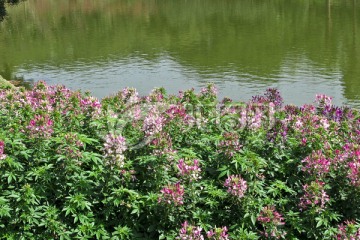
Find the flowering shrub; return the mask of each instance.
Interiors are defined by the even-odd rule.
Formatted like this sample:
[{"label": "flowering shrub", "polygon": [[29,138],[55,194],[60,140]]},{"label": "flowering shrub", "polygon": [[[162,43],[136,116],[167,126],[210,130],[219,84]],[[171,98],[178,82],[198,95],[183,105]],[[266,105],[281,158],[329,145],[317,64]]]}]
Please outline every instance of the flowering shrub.
[{"label": "flowering shrub", "polygon": [[284,105],[280,93],[275,89],[268,89],[264,95],[255,96],[247,102],[235,103],[228,98],[218,102],[216,89],[212,84],[197,93],[193,90],[182,91],[177,95],[167,95],[165,89],[156,89],[147,96],[140,97],[135,89],[127,88],[100,101],[88,94],[70,90],[62,86],[50,86],[40,81],[31,90],[17,89],[0,90],[0,239],[267,239],[359,239],[360,201],[360,116],[358,110],[333,105],[330,96],[317,95],[314,104],[300,106]]}]

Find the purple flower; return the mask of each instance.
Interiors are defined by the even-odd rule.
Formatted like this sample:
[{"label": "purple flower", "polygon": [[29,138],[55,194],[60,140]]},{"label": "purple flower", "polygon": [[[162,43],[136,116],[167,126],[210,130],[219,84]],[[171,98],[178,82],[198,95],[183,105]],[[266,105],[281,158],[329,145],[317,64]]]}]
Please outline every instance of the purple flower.
[{"label": "purple flower", "polygon": [[191,225],[190,226],[186,220],[182,225],[182,227],[179,232],[180,232],[179,236],[175,239],[186,240],[204,240],[204,236],[201,234],[202,228],[200,227],[196,227]]},{"label": "purple flower", "polygon": [[0,141],[0,160],[2,160],[6,158],[6,154],[5,156],[4,151],[5,145],[3,141]]},{"label": "purple flower", "polygon": [[27,128],[30,138],[50,138],[53,132],[53,122],[48,115],[35,115],[33,119],[30,120],[28,125]]},{"label": "purple flower", "polygon": [[223,140],[221,140],[218,146],[219,150],[218,151],[223,153],[227,156],[231,157],[237,152],[241,150],[242,145],[241,145],[239,140],[239,136],[235,133],[234,133],[227,132],[223,134]]},{"label": "purple flower", "polygon": [[219,240],[229,240],[227,232],[228,232],[228,230],[226,226],[225,226],[221,228],[216,228],[207,232],[207,237],[208,239]]},{"label": "purple flower", "polygon": [[360,229],[359,225],[357,225],[355,221],[351,221],[348,220],[338,225],[338,234],[336,235],[336,239],[339,240],[356,240],[360,239]]},{"label": "purple flower", "polygon": [[162,131],[162,129],[165,123],[165,118],[162,116],[160,114],[157,108],[156,107],[152,107],[149,113],[144,120],[143,125],[143,130],[144,132],[147,137],[151,136]]},{"label": "purple flower", "polygon": [[286,223],[282,221],[284,220],[284,219],[280,213],[276,211],[275,207],[273,206],[265,206],[261,211],[259,216],[258,216],[257,220],[262,223],[271,223],[275,225],[283,225]]},{"label": "purple flower", "polygon": [[316,107],[313,105],[305,104],[300,107],[300,111],[303,113],[314,114],[316,113]]},{"label": "purple flower", "polygon": [[319,177],[323,176],[329,172],[331,164],[331,160],[325,157],[321,150],[317,150],[319,151],[313,151],[313,153],[309,156],[305,158],[302,162],[304,165],[302,168],[302,170],[309,173],[309,174],[313,174],[319,176]]},{"label": "purple flower", "polygon": [[180,182],[178,182],[178,183],[164,187],[160,192],[161,192],[161,196],[158,199],[158,203],[174,204],[175,206],[182,205],[183,203],[184,187],[180,185]]},{"label": "purple flower", "polygon": [[271,88],[267,89],[264,95],[265,96],[259,95],[252,97],[252,98],[251,102],[256,103],[264,104],[265,103],[272,103],[274,104],[276,108],[281,108],[281,107],[283,103],[283,99],[280,94],[278,90],[274,88]]},{"label": "purple flower", "polygon": [[207,95],[208,93],[208,95],[216,97],[218,93],[218,90],[214,84],[209,84],[208,86],[201,89],[201,94],[203,95]]},{"label": "purple flower", "polygon": [[332,97],[327,96],[323,94],[318,94],[317,93],[316,98],[315,102],[320,106],[318,107],[322,107],[331,106],[332,104]]},{"label": "purple flower", "polygon": [[229,187],[228,188],[227,192],[235,196],[240,198],[244,197],[244,195],[247,189],[247,184],[245,180],[240,177],[242,176],[238,175],[230,175],[226,180],[224,184],[225,187]]},{"label": "purple flower", "polygon": [[274,103],[277,108],[281,108],[281,107],[283,103],[283,99],[280,94],[280,93],[277,89],[273,88],[270,88],[266,90],[265,96],[268,100],[270,102]]},{"label": "purple flower", "polygon": [[256,220],[260,222],[264,229],[265,230],[260,233],[263,235],[267,238],[268,238],[272,237],[277,239],[282,238],[284,238],[286,234],[287,233],[279,229],[280,226],[285,224],[284,219],[281,214],[277,211],[276,210],[274,206],[264,206]]},{"label": "purple flower", "polygon": [[122,136],[116,136],[112,134],[108,134],[105,138],[104,148],[105,154],[105,156],[108,160],[107,164],[112,165],[117,165],[121,168],[125,165],[124,158],[125,160],[124,152],[125,152],[127,148],[126,143],[126,139]]},{"label": "purple flower", "polygon": [[325,204],[330,201],[329,197],[324,189],[324,187],[325,183],[317,180],[311,182],[310,185],[306,184],[303,187],[304,194],[300,199],[300,205],[299,203],[300,210],[304,210],[308,208],[309,207],[316,207],[318,212],[323,210],[325,208]]},{"label": "purple flower", "polygon": [[349,162],[348,165],[349,168],[347,177],[350,179],[352,185],[355,186],[360,186],[360,150],[356,150],[353,155],[352,161]]},{"label": "purple flower", "polygon": [[182,176],[187,177],[191,180],[190,181],[199,179],[200,178],[199,173],[201,172],[201,168],[199,166],[199,160],[195,159],[192,161],[187,161],[186,163],[184,159],[180,159],[178,162],[177,167],[179,169],[181,177]]},{"label": "purple flower", "polygon": [[120,92],[119,96],[123,102],[124,102],[131,105],[132,104],[138,103],[140,99],[138,95],[138,93],[135,88],[125,88]]}]

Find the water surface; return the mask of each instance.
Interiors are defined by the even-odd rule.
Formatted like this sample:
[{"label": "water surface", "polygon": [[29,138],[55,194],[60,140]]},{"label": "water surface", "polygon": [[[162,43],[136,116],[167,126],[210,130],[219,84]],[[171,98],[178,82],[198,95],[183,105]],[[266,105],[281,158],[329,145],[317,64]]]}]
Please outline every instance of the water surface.
[{"label": "water surface", "polygon": [[316,93],[323,93],[333,96],[337,105],[344,104],[360,107],[360,4],[355,0],[201,0],[29,0],[7,8],[8,16],[0,25],[0,74],[7,78],[21,77],[28,81],[44,80],[52,84],[64,84],[73,89],[89,90],[96,96],[101,98],[127,86],[134,87],[144,96],[153,88],[163,86],[171,93],[190,88],[198,89],[210,82],[216,83],[220,91],[220,97],[227,96],[237,100],[247,100],[253,95],[259,94],[269,87],[278,87],[287,103],[301,104],[312,102]]}]

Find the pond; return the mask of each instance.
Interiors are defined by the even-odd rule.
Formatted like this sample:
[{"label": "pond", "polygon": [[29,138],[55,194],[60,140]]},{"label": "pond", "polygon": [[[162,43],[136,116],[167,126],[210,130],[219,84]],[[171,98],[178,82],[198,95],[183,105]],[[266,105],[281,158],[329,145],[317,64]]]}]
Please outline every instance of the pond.
[{"label": "pond", "polygon": [[44,80],[51,84],[63,84],[72,89],[90,90],[94,96],[101,98],[127,86],[137,88],[141,95],[145,95],[155,87],[165,87],[169,93],[176,93],[180,90],[192,88],[199,89],[211,81],[218,86],[220,98],[225,96],[238,100],[248,100],[251,96],[263,93],[267,87],[275,87],[280,90],[286,102],[298,105],[312,102],[316,93],[323,93],[334,97],[334,103],[360,107],[360,4],[355,0],[201,0],[90,0],[28,0],[17,5],[7,7],[7,17],[0,24],[0,75],[6,78],[21,78],[28,82]]}]

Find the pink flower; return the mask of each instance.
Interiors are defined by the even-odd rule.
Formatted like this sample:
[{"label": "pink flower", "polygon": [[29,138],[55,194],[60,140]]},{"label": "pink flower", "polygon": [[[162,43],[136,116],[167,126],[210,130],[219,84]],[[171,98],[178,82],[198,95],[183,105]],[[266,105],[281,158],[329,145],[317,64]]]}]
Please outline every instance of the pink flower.
[{"label": "pink flower", "polygon": [[211,84],[208,85],[208,86],[201,89],[201,94],[204,95],[208,94],[212,96],[217,96],[218,92],[218,90],[215,85]]},{"label": "pink flower", "polygon": [[323,94],[318,94],[317,93],[315,102],[321,107],[327,106],[331,106],[332,104],[332,97],[327,96]]},{"label": "pink flower", "polygon": [[282,221],[284,220],[284,219],[280,213],[276,211],[275,207],[273,206],[266,206],[261,210],[260,214],[257,219],[259,222],[264,223],[271,223],[275,225],[283,225],[286,223]]},{"label": "pink flower", "polygon": [[201,171],[200,167],[199,166],[199,161],[196,159],[189,163],[190,162],[185,162],[185,160],[184,159],[180,159],[177,165],[178,170],[179,169],[181,177],[182,176],[189,177],[191,182],[191,180],[196,180],[200,178],[199,174]]},{"label": "pink flower", "polygon": [[143,130],[146,136],[151,136],[162,131],[162,129],[165,123],[165,118],[162,116],[160,114],[157,108],[155,106],[151,108],[149,113],[144,120],[143,125]]},{"label": "pink flower", "polygon": [[34,118],[29,121],[29,126],[28,124],[27,128],[30,138],[40,138],[38,137],[48,138],[52,135],[53,131],[53,122],[48,115],[43,115],[45,116],[39,115],[35,115]]},{"label": "pink flower", "polygon": [[169,185],[165,187],[160,191],[162,195],[158,198],[158,203],[162,203],[161,202],[168,204],[174,204],[175,206],[180,205],[184,204],[183,203],[184,187],[180,185],[180,182],[177,183],[172,185]]},{"label": "pink flower", "polygon": [[310,174],[314,174],[320,177],[323,176],[329,172],[331,164],[331,160],[326,158],[320,149],[317,151],[313,151],[313,153],[302,161],[304,164],[302,170],[309,173]]},{"label": "pink flower", "polygon": [[219,150],[218,151],[223,153],[228,156],[231,157],[236,153],[241,150],[242,145],[240,144],[239,137],[236,133],[227,132],[223,134],[223,140],[221,140],[218,146]]},{"label": "pink flower", "polygon": [[261,127],[264,122],[266,116],[265,115],[266,112],[270,115],[270,111],[266,111],[265,108],[266,106],[267,108],[268,104],[266,105],[262,103],[257,103],[251,102],[241,109],[240,114],[239,123],[241,128],[258,129]]},{"label": "pink flower", "polygon": [[207,237],[208,239],[219,240],[229,240],[227,232],[228,230],[226,226],[225,226],[221,228],[216,228],[207,232]]},{"label": "pink flower", "polygon": [[187,115],[185,110],[183,106],[181,105],[171,105],[167,111],[166,112],[167,115],[170,120],[172,120],[177,117],[184,119],[186,116]]},{"label": "pink flower", "polygon": [[347,177],[350,179],[352,185],[355,186],[360,186],[360,159],[355,159],[347,164],[349,168]]},{"label": "pink flower", "polygon": [[242,176],[238,175],[230,175],[226,180],[224,184],[224,186],[228,187],[228,188],[227,192],[235,196],[240,198],[244,197],[245,192],[247,189],[247,184],[245,180],[240,177]]},{"label": "pink flower", "polygon": [[5,156],[4,151],[5,145],[3,141],[0,141],[0,160],[2,160],[6,158],[6,154]]},{"label": "pink flower", "polygon": [[279,227],[280,226],[285,224],[284,219],[280,213],[276,211],[275,207],[273,206],[266,206],[261,210],[260,214],[257,219],[262,225],[264,229],[265,230],[261,232],[262,236],[263,234],[266,238],[273,237],[277,239],[279,238],[283,238],[286,234],[286,232],[280,230]]},{"label": "pink flower", "polygon": [[124,88],[120,94],[120,98],[125,102],[128,104],[133,104],[138,103],[140,99],[138,95],[138,93],[135,88]]},{"label": "pink flower", "polygon": [[164,99],[163,90],[165,89],[161,88],[157,88],[153,89],[149,95],[149,96],[146,97],[146,100],[149,102],[162,102]]},{"label": "pink flower", "polygon": [[325,204],[330,201],[329,197],[325,191],[324,188],[325,183],[317,180],[312,182],[311,181],[310,185],[306,184],[303,186],[304,194],[300,199],[300,203],[299,206],[301,210],[307,209],[309,207],[318,207],[317,211],[321,211],[325,208]]},{"label": "pink flower", "polygon": [[202,229],[203,228],[190,225],[189,225],[187,221],[185,221],[182,225],[182,227],[179,232],[180,232],[179,236],[175,239],[186,240],[204,240],[204,236],[201,233]]},{"label": "pink flower", "polygon": [[348,220],[338,225],[338,234],[336,235],[336,239],[339,240],[356,240],[360,239],[360,229],[359,225],[357,225],[355,221],[348,221]]},{"label": "pink flower", "polygon": [[112,134],[108,134],[105,138],[104,148],[105,154],[105,156],[109,161],[106,163],[112,165],[117,165],[122,168],[125,164],[124,160],[125,158],[124,153],[127,149],[126,142],[126,140],[122,135],[116,136]]}]

